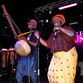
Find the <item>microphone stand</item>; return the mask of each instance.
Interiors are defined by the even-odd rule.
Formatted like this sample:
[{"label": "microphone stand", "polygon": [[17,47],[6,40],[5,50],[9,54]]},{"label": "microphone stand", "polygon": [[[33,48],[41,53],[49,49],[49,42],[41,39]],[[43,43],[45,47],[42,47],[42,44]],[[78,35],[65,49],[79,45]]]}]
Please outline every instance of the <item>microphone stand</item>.
[{"label": "microphone stand", "polygon": [[40,47],[39,49],[40,43],[40,39],[42,31],[42,28],[44,24],[44,22],[42,22],[42,26],[40,32],[39,39],[37,43],[38,53],[38,83],[40,83],[40,67],[39,64],[40,66],[39,62],[40,64],[39,52]]}]

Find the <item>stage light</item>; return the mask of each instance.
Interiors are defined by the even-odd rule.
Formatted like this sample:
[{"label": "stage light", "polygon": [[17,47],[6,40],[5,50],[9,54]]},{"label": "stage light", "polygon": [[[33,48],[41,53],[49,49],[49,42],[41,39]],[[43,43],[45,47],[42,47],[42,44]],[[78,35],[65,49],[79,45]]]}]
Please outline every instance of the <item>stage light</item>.
[{"label": "stage light", "polygon": [[77,22],[71,22],[73,23],[69,23],[69,25],[74,25],[79,23]]},{"label": "stage light", "polygon": [[74,4],[70,4],[65,6],[59,7],[59,10],[61,10],[72,7],[77,6],[77,3],[72,3]]},{"label": "stage light", "polygon": [[49,11],[49,14],[53,13],[51,12],[53,11]]},{"label": "stage light", "polygon": [[5,26],[4,28],[6,29],[8,27]]},{"label": "stage light", "polygon": [[48,21],[50,20],[46,19],[46,23],[50,22]]}]

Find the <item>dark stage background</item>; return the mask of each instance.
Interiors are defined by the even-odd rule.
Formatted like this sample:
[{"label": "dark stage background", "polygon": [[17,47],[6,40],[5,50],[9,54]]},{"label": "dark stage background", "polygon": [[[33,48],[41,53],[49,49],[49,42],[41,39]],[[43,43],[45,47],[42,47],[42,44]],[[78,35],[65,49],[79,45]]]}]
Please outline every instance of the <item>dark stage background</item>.
[{"label": "dark stage background", "polygon": [[[52,16],[58,13],[64,14],[66,18],[66,25],[69,25],[78,32],[83,31],[83,4],[82,0],[74,0],[79,4],[75,7],[74,7],[62,10],[58,10],[59,4],[60,3],[56,3],[54,6],[53,4],[54,8],[52,8],[52,3],[51,5],[51,9],[50,11],[48,7],[48,9],[44,6],[51,3],[57,2],[58,0],[30,0],[31,1],[26,0],[22,1],[24,0],[4,0],[0,5],[0,51],[2,48],[6,48],[8,49],[11,45],[14,46],[14,44],[15,44],[17,40],[14,37],[13,33],[11,29],[11,27],[10,27],[5,15],[4,14],[1,6],[4,5],[5,5],[6,8],[8,12],[14,21],[15,23],[23,33],[28,31],[26,24],[27,22],[30,18],[34,18],[38,21],[37,30],[41,31],[41,37],[42,37],[46,40],[47,40],[52,31],[52,30],[51,26],[52,28],[51,18]],[[40,62],[39,60],[40,66],[40,75],[41,77],[45,77],[46,79],[47,75],[47,72],[48,66],[52,56],[47,48],[43,47],[40,43],[39,50],[39,54],[40,58],[39,56]],[[76,45],[79,57],[78,58],[78,62],[83,62],[83,40],[81,43],[77,44]],[[61,5],[68,4],[70,1],[72,4],[74,2],[71,0],[67,0],[66,1],[66,2],[63,0],[60,1],[64,3],[61,3]],[[44,7],[40,9],[38,8],[42,6]],[[81,71],[83,70],[81,66]],[[44,10],[42,9],[45,8]],[[38,9],[36,9],[37,7]],[[51,14],[50,12],[51,10]],[[68,1],[69,1],[69,2],[67,2]],[[46,21],[47,20],[49,21]]]}]

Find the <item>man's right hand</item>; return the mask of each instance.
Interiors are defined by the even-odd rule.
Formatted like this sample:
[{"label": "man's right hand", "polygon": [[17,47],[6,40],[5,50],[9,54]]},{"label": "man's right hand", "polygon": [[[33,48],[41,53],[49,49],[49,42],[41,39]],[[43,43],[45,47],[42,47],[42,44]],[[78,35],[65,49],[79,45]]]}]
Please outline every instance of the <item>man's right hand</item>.
[{"label": "man's right hand", "polygon": [[38,40],[40,35],[38,31],[37,30],[34,34],[36,38],[37,36]]}]

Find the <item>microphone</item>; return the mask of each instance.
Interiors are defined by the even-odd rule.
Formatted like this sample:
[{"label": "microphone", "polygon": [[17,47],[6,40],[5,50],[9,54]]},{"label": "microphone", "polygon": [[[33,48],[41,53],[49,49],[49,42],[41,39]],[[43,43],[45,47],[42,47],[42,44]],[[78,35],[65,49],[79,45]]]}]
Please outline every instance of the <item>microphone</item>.
[{"label": "microphone", "polygon": [[47,19],[43,20],[39,20],[38,22],[44,23],[48,23],[50,21]]},{"label": "microphone", "polygon": [[37,22],[44,22],[44,20],[40,20]]},{"label": "microphone", "polygon": [[54,32],[54,36],[56,36],[58,30],[55,30]]},{"label": "microphone", "polygon": [[57,36],[55,35],[61,31],[60,29],[58,30],[54,30],[53,33],[54,31],[54,36]]}]

